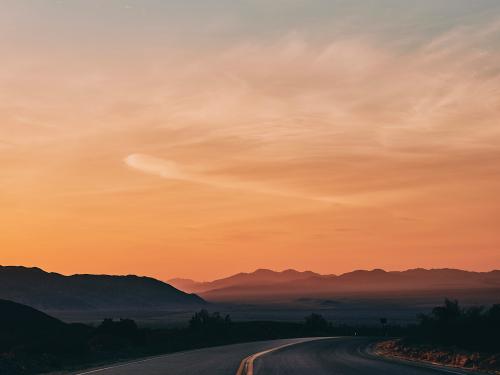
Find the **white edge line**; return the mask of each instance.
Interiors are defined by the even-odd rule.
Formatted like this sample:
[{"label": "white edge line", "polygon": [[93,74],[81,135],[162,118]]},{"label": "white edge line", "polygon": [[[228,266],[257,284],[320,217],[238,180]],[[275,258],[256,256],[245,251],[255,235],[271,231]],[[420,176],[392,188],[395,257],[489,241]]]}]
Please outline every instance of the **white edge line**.
[{"label": "white edge line", "polygon": [[160,355],[162,356],[157,356],[141,360],[130,362],[122,363],[122,364],[105,367],[92,370],[84,372],[73,374],[76,375],[84,375],[88,374],[95,373],[107,370],[126,366],[141,363],[146,362],[160,358],[166,356],[164,355]]}]

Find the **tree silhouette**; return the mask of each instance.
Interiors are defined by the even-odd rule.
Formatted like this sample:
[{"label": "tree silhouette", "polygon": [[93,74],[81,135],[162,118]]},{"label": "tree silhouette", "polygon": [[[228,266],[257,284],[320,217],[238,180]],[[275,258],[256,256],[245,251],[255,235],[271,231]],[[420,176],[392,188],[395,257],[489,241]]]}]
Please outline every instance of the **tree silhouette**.
[{"label": "tree silhouette", "polygon": [[322,334],[326,331],[327,331],[329,327],[328,323],[325,318],[321,315],[319,314],[313,313],[306,317],[305,318],[305,325],[306,331],[312,334]]},{"label": "tree silhouette", "polygon": [[462,308],[456,300],[453,301],[446,299],[443,306],[434,307],[430,315],[423,314],[419,316],[419,324],[417,328],[416,335],[426,341],[448,345],[455,345],[464,348],[491,351],[500,350],[500,340],[497,339],[500,335],[500,305],[494,305],[487,309],[481,306]]},{"label": "tree silhouette", "polygon": [[231,323],[231,319],[229,315],[223,317],[217,312],[210,314],[207,310],[203,309],[202,310],[194,314],[190,320],[189,325],[190,329],[195,330],[211,330],[223,327],[228,327]]}]

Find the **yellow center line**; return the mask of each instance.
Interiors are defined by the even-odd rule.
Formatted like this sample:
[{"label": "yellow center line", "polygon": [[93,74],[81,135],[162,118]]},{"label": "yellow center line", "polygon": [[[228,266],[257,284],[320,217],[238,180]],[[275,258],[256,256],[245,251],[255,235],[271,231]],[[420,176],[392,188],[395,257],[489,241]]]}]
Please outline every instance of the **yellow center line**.
[{"label": "yellow center line", "polygon": [[296,345],[307,342],[325,339],[330,339],[335,337],[321,337],[319,338],[310,338],[306,339],[296,342],[283,345],[263,351],[253,354],[247,357],[242,360],[238,369],[236,375],[253,375],[254,361],[258,358],[269,353],[291,346]]}]

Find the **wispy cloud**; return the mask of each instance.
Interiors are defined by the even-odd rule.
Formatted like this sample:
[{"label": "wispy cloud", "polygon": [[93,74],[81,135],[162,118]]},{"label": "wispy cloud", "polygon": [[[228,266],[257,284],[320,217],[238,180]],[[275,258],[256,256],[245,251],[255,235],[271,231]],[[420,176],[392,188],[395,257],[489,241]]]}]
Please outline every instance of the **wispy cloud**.
[{"label": "wispy cloud", "polygon": [[[479,30],[464,28],[453,30],[410,49],[401,49],[389,42],[362,36],[335,39],[326,43],[313,42],[297,34],[280,40],[244,43],[178,69],[176,76],[164,77],[174,90],[162,97],[165,119],[155,128],[180,135],[180,141],[170,142],[166,136],[160,142],[160,153],[169,155],[180,164],[162,165],[170,177],[175,170],[178,178],[216,186],[335,201],[367,194],[373,197],[396,199],[406,191],[464,182],[472,175],[480,180],[498,157],[499,129],[497,120],[500,116],[500,70],[497,64],[500,54],[494,46],[500,31],[495,25]],[[148,172],[154,174],[159,163],[149,163]],[[196,170],[201,161],[206,170]],[[188,174],[184,166],[192,166]]]},{"label": "wispy cloud", "polygon": [[174,162],[148,155],[140,154],[131,154],[124,158],[124,163],[131,168],[166,179],[183,181],[200,184],[204,184],[213,187],[225,189],[233,189],[252,192],[259,194],[266,194],[292,198],[297,199],[303,199],[329,203],[346,203],[344,199],[324,196],[318,196],[306,195],[287,190],[286,188],[280,189],[271,187],[258,182],[244,182],[221,177],[215,177],[212,175],[205,175],[199,172],[191,172]]}]

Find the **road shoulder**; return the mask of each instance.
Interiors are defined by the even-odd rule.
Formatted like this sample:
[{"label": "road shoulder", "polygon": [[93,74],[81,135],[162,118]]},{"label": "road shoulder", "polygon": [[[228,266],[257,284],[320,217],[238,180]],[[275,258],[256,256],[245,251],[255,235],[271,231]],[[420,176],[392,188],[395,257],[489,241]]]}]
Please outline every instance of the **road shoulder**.
[{"label": "road shoulder", "polygon": [[382,360],[388,362],[410,365],[409,366],[432,369],[437,369],[452,374],[469,375],[491,375],[493,374],[498,375],[500,372],[496,371],[488,371],[465,368],[442,363],[423,360],[409,357],[405,357],[393,352],[381,350],[379,344],[390,340],[380,340],[371,344],[365,349],[363,354],[374,359]]}]

